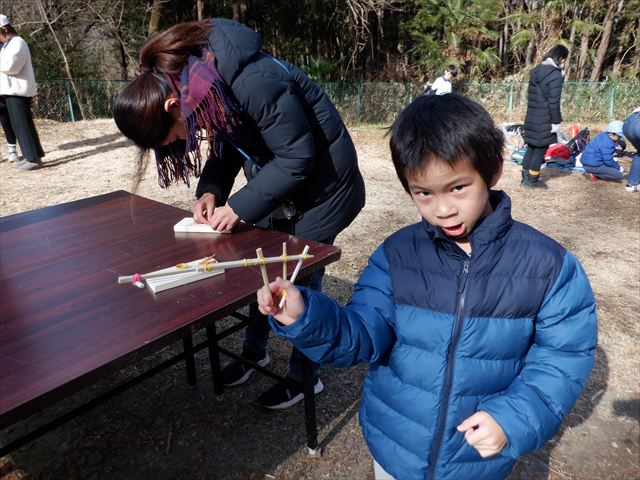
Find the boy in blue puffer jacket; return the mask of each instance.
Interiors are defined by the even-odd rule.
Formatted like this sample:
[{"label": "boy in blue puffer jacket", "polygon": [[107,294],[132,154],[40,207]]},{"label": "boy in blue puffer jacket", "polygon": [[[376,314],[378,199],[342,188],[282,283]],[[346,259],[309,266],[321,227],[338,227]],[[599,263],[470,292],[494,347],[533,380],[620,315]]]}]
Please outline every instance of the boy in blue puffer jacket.
[{"label": "boy in blue puffer jacket", "polygon": [[[393,233],[371,256],[345,308],[318,292],[296,287],[280,278],[258,292],[260,311],[271,316],[271,327],[316,362],[336,366],[350,366],[364,361],[370,365],[363,387],[359,421],[374,460],[375,478],[420,479],[494,479],[507,477],[519,455],[539,449],[551,438],[582,391],[593,366],[597,335],[595,303],[588,280],[578,260],[552,239],[511,217],[510,199],[504,192],[492,190],[502,174],[503,137],[486,111],[475,102],[455,94],[418,98],[401,113],[391,128],[391,152],[397,175],[424,220]],[[285,291],[285,308],[277,307]]]},{"label": "boy in blue puffer jacket", "polygon": [[605,180],[618,181],[622,179],[623,175],[623,170],[621,166],[614,158],[615,149],[619,142],[623,137],[623,121],[615,120],[608,124],[606,131],[602,132],[596,136],[587,145],[580,159],[580,161],[585,170],[585,175],[591,182],[595,181],[599,178]]}]

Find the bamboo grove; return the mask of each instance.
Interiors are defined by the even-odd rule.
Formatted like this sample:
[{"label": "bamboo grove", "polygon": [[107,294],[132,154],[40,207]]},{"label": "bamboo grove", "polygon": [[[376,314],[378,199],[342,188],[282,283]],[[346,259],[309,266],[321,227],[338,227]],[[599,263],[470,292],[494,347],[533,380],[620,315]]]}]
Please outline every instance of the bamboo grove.
[{"label": "bamboo grove", "polygon": [[302,66],[316,81],[424,81],[440,74],[443,66],[453,62],[461,67],[461,80],[486,82],[524,79],[529,69],[537,63],[545,50],[557,42],[570,48],[571,55],[566,67],[568,81],[636,81],[640,74],[640,0],[308,0],[0,0],[0,12],[9,15],[18,32],[30,44],[37,77],[87,78],[112,80],[132,78],[137,69],[137,54],[142,43],[153,32],[179,22],[214,16],[236,18],[262,33],[267,51]]}]

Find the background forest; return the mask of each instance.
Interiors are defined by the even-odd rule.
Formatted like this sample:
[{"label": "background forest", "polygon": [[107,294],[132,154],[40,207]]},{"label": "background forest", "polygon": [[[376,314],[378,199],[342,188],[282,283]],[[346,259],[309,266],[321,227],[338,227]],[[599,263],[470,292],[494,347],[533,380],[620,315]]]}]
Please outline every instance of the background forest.
[{"label": "background forest", "polygon": [[9,15],[18,32],[30,45],[37,78],[127,80],[136,75],[139,47],[150,34],[179,22],[215,16],[236,18],[261,32],[269,52],[302,66],[316,81],[422,81],[435,79],[446,64],[457,63],[463,70],[458,80],[487,82],[524,79],[529,68],[535,65],[545,50],[557,42],[565,44],[572,51],[567,66],[567,79],[575,81],[636,80],[640,73],[640,0],[250,0],[0,0],[0,13]]}]

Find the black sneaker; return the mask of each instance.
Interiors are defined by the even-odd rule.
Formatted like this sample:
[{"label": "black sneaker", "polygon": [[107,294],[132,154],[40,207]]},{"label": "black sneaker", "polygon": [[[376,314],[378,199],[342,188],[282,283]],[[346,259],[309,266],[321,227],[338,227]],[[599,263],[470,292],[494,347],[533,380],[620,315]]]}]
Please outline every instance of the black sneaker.
[{"label": "black sneaker", "polygon": [[[269,389],[264,392],[257,398],[256,402],[261,406],[268,409],[286,409],[304,399],[303,387],[303,383],[289,380],[279,382]],[[319,377],[314,386],[314,393],[319,394],[325,389]]]},{"label": "black sneaker", "polygon": [[[222,369],[223,384],[227,387],[237,386],[246,382],[255,370],[255,369],[242,363],[237,361],[234,361]],[[242,357],[253,361],[262,367],[266,366],[271,361],[267,353],[265,353],[263,358],[259,359],[254,359],[250,358],[243,352]]]}]

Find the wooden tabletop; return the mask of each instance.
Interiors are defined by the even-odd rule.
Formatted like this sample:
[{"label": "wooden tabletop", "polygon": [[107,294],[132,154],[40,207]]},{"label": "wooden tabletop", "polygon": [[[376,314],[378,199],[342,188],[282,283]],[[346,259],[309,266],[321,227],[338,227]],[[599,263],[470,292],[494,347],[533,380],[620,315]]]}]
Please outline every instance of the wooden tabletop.
[{"label": "wooden tabletop", "polygon": [[[106,375],[122,368],[170,344],[249,303],[263,282],[258,267],[230,269],[221,275],[153,294],[149,289],[117,284],[117,276],[148,272],[214,254],[217,260],[224,261],[255,257],[256,248],[261,247],[265,256],[276,256],[282,254],[282,242],[286,241],[288,255],[300,253],[307,244],[314,258],[306,261],[300,273],[301,277],[340,258],[340,249],[273,231],[242,226],[231,234],[200,234],[174,233],[173,225],[191,213],[122,191],[0,218],[0,429],[68,395]],[[282,272],[282,264],[267,265],[270,280]]]}]

